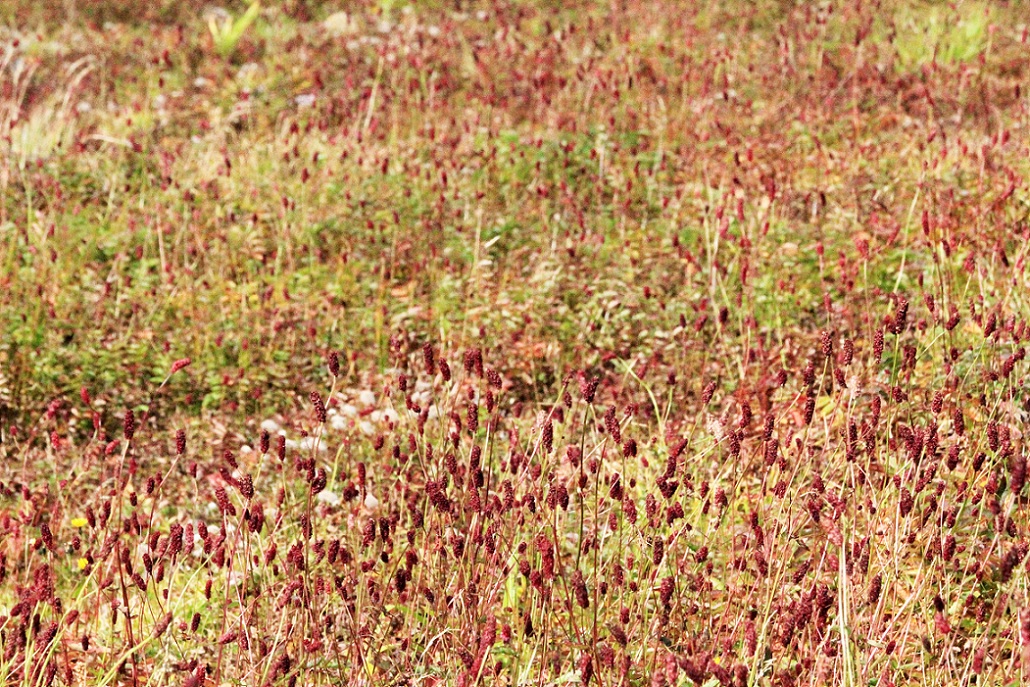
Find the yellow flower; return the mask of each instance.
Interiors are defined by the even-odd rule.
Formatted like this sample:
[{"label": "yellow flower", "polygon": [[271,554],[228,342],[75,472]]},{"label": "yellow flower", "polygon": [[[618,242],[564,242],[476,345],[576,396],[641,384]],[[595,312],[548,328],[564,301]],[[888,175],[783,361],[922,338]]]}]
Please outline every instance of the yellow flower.
[{"label": "yellow flower", "polygon": [[79,558],[77,562],[78,569],[81,570],[85,570],[88,564],[88,560],[85,558]]},{"label": "yellow flower", "polygon": [[86,526],[88,522],[86,518],[79,517],[77,518],[72,518],[71,523],[72,527],[79,528]]}]

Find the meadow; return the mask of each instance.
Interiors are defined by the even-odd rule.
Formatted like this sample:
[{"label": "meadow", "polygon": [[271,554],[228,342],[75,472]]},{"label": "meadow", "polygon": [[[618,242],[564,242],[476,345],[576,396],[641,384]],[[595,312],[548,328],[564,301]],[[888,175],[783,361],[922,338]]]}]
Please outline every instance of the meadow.
[{"label": "meadow", "polygon": [[195,0],[3,1],[0,14],[0,683],[13,686],[592,685],[608,686],[1017,685],[1030,678],[1030,524],[1027,483],[1030,196],[1030,16],[1021,2],[582,0],[259,1],[218,7]]}]

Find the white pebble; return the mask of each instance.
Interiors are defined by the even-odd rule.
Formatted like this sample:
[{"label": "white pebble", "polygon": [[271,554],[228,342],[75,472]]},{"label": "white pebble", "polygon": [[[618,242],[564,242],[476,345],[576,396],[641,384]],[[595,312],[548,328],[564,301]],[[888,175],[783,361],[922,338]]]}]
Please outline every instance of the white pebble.
[{"label": "white pebble", "polygon": [[[314,437],[308,436],[301,439],[299,446],[300,450],[310,450],[316,446]],[[320,451],[327,451],[327,446],[325,440],[320,438],[318,439],[317,448]]]},{"label": "white pebble", "polygon": [[320,502],[328,505],[335,506],[339,504],[341,500],[339,494],[327,490],[317,493],[316,499]]}]

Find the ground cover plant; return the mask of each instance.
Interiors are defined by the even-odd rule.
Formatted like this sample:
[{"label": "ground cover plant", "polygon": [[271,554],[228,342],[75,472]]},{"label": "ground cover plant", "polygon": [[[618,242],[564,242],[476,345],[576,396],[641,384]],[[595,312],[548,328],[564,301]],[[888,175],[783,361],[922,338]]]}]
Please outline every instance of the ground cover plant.
[{"label": "ground cover plant", "polygon": [[1020,3],[511,1],[334,3],[36,2],[9,0],[0,9],[0,683],[15,685],[1018,685],[1030,672],[1026,377],[1028,220],[1028,20]]}]

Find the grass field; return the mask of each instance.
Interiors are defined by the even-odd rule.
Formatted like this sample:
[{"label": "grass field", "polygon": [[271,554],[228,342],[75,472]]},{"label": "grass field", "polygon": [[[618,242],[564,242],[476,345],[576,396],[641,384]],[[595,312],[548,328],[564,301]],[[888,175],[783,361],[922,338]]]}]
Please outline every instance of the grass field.
[{"label": "grass field", "polygon": [[1030,217],[1030,18],[1023,3],[548,0],[227,3],[6,0],[0,6],[0,677],[2,685],[735,685],[1016,685],[1030,679],[1030,614],[1027,461]]}]

